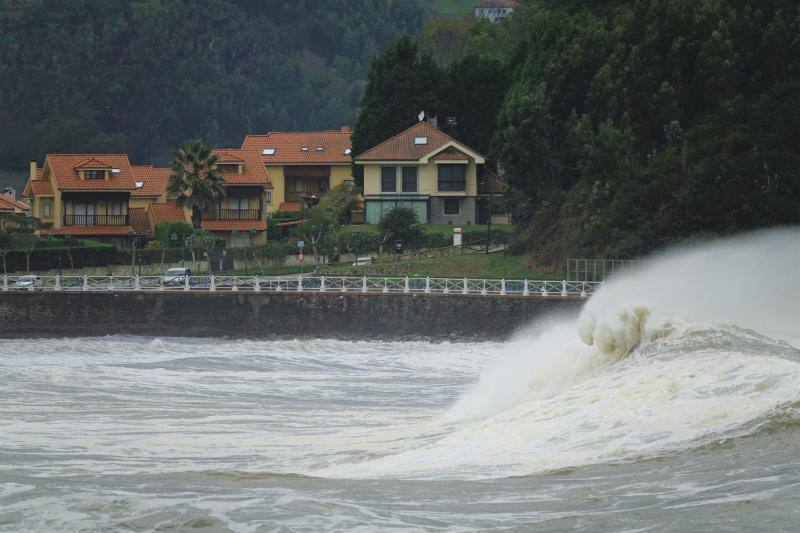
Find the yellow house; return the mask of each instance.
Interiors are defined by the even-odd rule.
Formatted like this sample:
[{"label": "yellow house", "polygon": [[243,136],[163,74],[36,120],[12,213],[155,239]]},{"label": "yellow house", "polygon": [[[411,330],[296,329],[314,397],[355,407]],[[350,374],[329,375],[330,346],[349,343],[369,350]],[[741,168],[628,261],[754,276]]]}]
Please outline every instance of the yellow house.
[{"label": "yellow house", "polygon": [[367,223],[377,224],[385,213],[398,205],[409,207],[415,210],[422,223],[477,224],[482,214],[480,210],[478,177],[486,160],[483,155],[450,137],[432,124],[422,121],[354,158],[356,164],[364,167],[364,192]]},{"label": "yellow house", "polygon": [[343,126],[338,130],[307,132],[271,132],[264,135],[247,135],[241,147],[246,150],[254,150],[259,154],[273,187],[271,201],[264,205],[268,213],[279,211],[300,213],[301,200],[305,197],[323,197],[330,189],[348,181],[352,181],[350,127]]},{"label": "yellow house", "polygon": [[128,156],[124,154],[48,154],[40,171],[35,161],[30,162],[30,177],[23,194],[31,200],[31,214],[53,229],[47,232],[51,235],[84,236],[114,244],[120,247],[128,247],[133,239],[146,237],[149,230],[143,209],[131,208],[131,195],[137,189]]}]

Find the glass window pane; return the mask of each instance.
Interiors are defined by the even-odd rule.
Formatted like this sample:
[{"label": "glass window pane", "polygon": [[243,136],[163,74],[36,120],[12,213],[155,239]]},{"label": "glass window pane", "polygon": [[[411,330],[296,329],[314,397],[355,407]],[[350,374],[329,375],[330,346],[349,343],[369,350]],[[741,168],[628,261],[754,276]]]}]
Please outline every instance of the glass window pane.
[{"label": "glass window pane", "polygon": [[394,167],[381,167],[381,192],[397,192],[396,168]]},{"label": "glass window pane", "polygon": [[417,167],[402,167],[402,192],[417,192]]}]

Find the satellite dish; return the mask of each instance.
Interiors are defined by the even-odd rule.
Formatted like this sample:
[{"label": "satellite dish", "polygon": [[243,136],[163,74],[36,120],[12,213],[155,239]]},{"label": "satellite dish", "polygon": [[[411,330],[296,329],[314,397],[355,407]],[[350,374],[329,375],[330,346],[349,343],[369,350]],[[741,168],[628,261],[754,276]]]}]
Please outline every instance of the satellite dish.
[{"label": "satellite dish", "polygon": [[420,122],[424,120],[425,118],[425,114],[424,110],[422,111],[421,111],[417,118]]}]

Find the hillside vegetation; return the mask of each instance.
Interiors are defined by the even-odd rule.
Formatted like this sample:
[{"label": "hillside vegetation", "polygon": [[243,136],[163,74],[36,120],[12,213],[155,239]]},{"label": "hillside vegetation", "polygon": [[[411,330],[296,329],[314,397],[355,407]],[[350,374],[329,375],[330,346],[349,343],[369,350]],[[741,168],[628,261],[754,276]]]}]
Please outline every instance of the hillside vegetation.
[{"label": "hillside vegetation", "polygon": [[[454,116],[459,124],[447,130],[502,163],[512,189],[508,197],[518,223],[517,250],[531,251],[549,264],[560,264],[566,256],[631,257],[681,241],[800,221],[800,13],[796,0],[681,0],[599,1],[530,0],[510,20],[498,25],[462,20],[438,20],[428,26],[417,41],[399,41],[374,62],[355,127],[353,144],[365,144],[409,125],[422,107],[429,115]],[[403,72],[427,72],[431,82],[407,91],[401,80]],[[394,85],[392,105],[382,104]]]},{"label": "hillside vegetation", "polygon": [[187,138],[201,137],[210,145],[239,146],[245,133],[272,130],[334,128],[354,118],[370,60],[399,35],[418,31],[424,23],[425,7],[419,0],[89,0],[0,0],[0,170],[25,169],[29,158],[41,159],[45,152],[127,151],[135,161],[164,162],[173,148]]}]

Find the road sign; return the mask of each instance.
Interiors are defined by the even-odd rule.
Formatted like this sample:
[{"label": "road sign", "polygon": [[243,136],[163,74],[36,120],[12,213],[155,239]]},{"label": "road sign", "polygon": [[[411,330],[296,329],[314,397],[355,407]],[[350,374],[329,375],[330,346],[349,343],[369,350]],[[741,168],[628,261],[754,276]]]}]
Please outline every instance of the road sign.
[{"label": "road sign", "polygon": [[298,255],[298,260],[302,262],[303,260],[304,262],[304,254],[301,250]]},{"label": "road sign", "polygon": [[303,250],[304,248],[304,242],[303,240],[299,240],[298,239],[297,244],[298,249]]}]

